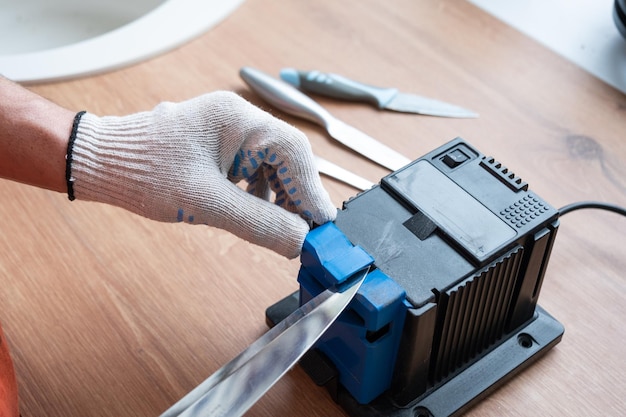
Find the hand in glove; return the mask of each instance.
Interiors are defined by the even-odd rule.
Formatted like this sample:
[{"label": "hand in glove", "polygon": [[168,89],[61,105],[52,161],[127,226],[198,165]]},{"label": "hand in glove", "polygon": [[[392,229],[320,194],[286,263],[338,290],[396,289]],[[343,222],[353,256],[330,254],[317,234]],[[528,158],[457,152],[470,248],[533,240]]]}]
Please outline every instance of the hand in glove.
[{"label": "hand in glove", "polygon": [[[299,254],[311,221],[320,224],[334,220],[337,211],[323,187],[315,166],[309,142],[301,132],[254,106],[233,93],[217,92],[179,103],[162,103],[152,110],[123,117],[100,117],[87,113],[77,115],[69,147],[67,166],[68,192],[70,199],[91,200],[115,205],[145,217],[164,222],[182,222],[207,225],[224,229],[250,242],[267,247],[291,259]],[[236,186],[242,180],[247,181],[247,192]],[[271,190],[275,196],[274,203],[270,202]]]}]

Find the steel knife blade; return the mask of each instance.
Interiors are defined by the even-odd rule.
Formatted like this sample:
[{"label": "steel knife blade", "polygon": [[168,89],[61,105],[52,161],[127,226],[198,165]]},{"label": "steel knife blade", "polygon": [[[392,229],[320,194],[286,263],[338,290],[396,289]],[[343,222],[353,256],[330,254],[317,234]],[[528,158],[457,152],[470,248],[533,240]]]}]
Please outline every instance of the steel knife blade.
[{"label": "steel knife blade", "polygon": [[249,347],[203,382],[163,413],[160,417],[190,417],[220,416],[237,417],[242,415],[294,365],[313,345],[339,316],[357,293],[369,272],[369,267],[355,273],[341,289],[327,289],[296,310],[254,342]]},{"label": "steel knife blade", "polygon": [[358,82],[336,74],[313,71],[301,71],[291,68],[286,68],[280,71],[281,79],[305,92],[309,92],[345,100],[372,103],[380,109],[434,116],[460,118],[474,118],[479,117],[477,113],[449,103],[409,93],[404,93],[394,88],[382,88]]},{"label": "steel knife blade", "polygon": [[316,165],[319,173],[341,181],[355,188],[360,191],[366,190],[372,187],[374,183],[364,178],[357,175],[356,174],[321,157],[315,156]]},{"label": "steel knife blade", "polygon": [[300,91],[286,82],[279,80],[251,67],[245,67],[240,70],[240,77],[258,94],[268,102],[281,110],[293,115],[313,122],[325,128],[329,135],[341,143],[371,160],[393,171],[400,169],[412,161],[408,158],[373,138],[334,117],[320,105]]}]

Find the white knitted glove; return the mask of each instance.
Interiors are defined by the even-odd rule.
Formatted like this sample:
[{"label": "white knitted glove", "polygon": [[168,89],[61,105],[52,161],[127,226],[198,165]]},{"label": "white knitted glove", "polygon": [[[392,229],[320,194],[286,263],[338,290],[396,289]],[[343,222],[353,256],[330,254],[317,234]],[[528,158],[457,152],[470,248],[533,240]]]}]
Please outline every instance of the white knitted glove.
[{"label": "white knitted glove", "polygon": [[[68,150],[67,174],[69,198],[102,202],[121,207],[148,218],[165,222],[182,222],[207,225],[224,229],[250,242],[267,247],[291,259],[299,254],[310,225],[304,219],[320,224],[334,220],[336,210],[322,184],[314,164],[311,147],[303,133],[249,103],[232,92],[216,92],[180,103],[162,103],[152,110],[123,117],[100,117],[87,113],[77,115]],[[242,180],[248,181],[247,192],[235,185]],[[272,190],[275,197],[274,203],[269,202]]]}]

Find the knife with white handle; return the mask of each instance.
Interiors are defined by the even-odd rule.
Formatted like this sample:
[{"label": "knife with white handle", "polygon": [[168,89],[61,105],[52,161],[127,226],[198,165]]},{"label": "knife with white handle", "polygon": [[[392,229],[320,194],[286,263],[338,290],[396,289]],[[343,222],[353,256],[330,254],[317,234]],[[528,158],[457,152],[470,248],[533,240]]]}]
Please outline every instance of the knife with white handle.
[{"label": "knife with white handle", "polygon": [[476,118],[479,114],[455,105],[413,94],[400,92],[394,88],[382,88],[358,82],[336,74],[313,71],[300,71],[290,68],[286,68],[280,71],[281,79],[305,92],[309,92],[339,99],[370,103],[375,105],[380,109],[433,116],[463,118]]},{"label": "knife with white handle", "polygon": [[394,171],[398,170],[412,161],[408,158],[355,128],[346,124],[333,116],[321,106],[294,87],[283,81],[274,78],[258,70],[249,67],[245,67],[240,70],[240,76],[255,92],[268,102],[283,111],[292,115],[306,119],[320,125],[326,129],[329,135],[341,143],[382,166]]}]

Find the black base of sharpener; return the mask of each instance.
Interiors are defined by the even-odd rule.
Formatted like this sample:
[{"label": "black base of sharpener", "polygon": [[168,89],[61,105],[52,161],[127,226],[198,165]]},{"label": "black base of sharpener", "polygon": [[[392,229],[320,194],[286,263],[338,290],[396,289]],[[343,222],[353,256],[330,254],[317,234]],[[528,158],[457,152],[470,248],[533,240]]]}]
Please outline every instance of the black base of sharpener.
[{"label": "black base of sharpener", "polygon": [[[369,404],[360,404],[339,384],[337,369],[323,353],[316,349],[310,350],[301,360],[299,364],[317,385],[325,387],[333,399],[337,403],[352,417],[437,417],[461,415],[478,402],[490,394],[520,372],[535,362],[560,341],[564,332],[563,326],[538,305],[534,317],[531,322],[504,338],[501,343],[486,355],[443,385],[432,390],[403,406],[396,404],[391,393],[384,393]],[[294,293],[266,309],[266,319],[268,326],[272,327],[299,307],[298,293]]]}]

